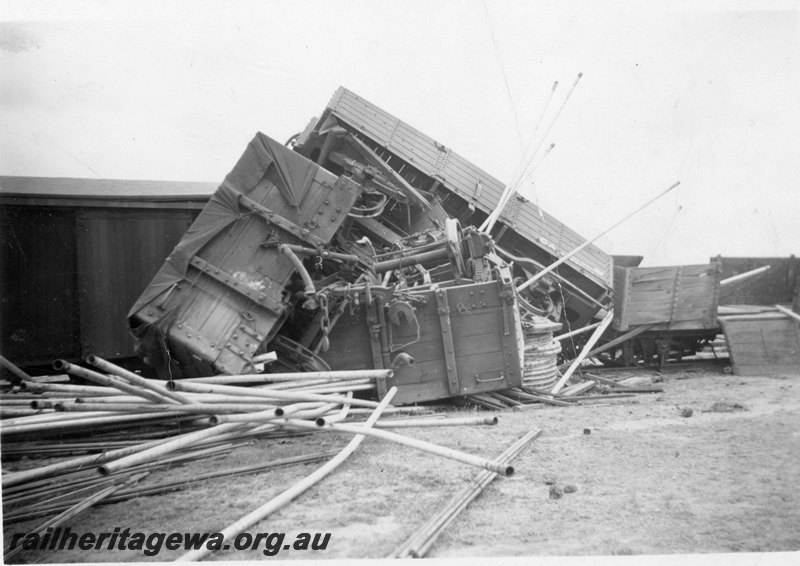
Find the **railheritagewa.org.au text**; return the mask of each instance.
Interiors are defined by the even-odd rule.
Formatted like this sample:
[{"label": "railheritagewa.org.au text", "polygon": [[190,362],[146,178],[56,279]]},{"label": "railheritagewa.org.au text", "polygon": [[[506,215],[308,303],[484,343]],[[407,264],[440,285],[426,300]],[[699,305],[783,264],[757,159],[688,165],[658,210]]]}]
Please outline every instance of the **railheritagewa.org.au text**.
[{"label": "railheritagewa.org.au text", "polygon": [[75,533],[69,527],[47,528],[44,533],[14,533],[11,537],[9,551],[19,547],[23,550],[59,551],[76,549],[85,550],[112,550],[141,552],[147,556],[157,556],[162,550],[175,551],[187,551],[204,549],[212,551],[225,550],[244,550],[259,551],[266,556],[274,556],[283,551],[325,551],[330,541],[331,533],[313,533],[301,532],[292,537],[284,533],[241,533],[231,540],[225,540],[223,533],[154,532],[147,533],[116,527],[113,531],[96,533],[92,532]]}]

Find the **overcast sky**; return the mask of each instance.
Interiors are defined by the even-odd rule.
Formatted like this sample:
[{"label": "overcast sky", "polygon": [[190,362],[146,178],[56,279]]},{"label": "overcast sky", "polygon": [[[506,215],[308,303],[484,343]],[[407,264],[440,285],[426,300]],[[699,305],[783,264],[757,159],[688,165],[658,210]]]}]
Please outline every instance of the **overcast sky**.
[{"label": "overcast sky", "polygon": [[[597,242],[608,253],[645,255],[645,265],[704,263],[712,256],[786,255],[800,253],[800,13],[794,1],[609,2],[464,0],[456,1],[317,1],[69,2],[0,0],[0,167],[0,175],[221,181],[257,130],[283,142],[320,113],[340,84],[443,143],[504,182],[510,182],[530,143],[546,132],[579,72],[584,74],[542,142],[557,144],[519,191],[587,238],[596,235],[678,180],[679,187]],[[546,107],[554,81],[560,84]]]}]

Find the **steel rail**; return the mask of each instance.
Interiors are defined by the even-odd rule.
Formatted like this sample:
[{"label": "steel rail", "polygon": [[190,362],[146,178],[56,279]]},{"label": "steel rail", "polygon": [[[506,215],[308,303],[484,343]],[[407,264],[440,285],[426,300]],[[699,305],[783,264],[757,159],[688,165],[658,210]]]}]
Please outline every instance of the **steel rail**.
[{"label": "steel rail", "polygon": [[135,453],[167,442],[170,438],[151,441],[127,447],[115,449],[98,454],[87,455],[24,471],[7,473],[2,474],[1,484],[4,489],[13,486],[47,477],[62,472],[74,469],[94,466],[109,460]]},{"label": "steel rail", "polygon": [[[420,558],[424,556],[444,529],[475,499],[479,496],[482,492],[498,475],[494,472],[486,470],[476,475],[470,483],[454,495],[445,507],[424,524],[388,557],[391,558]],[[496,460],[500,462],[509,463],[531,442],[541,434],[542,429],[534,429],[519,439],[502,453]]]}]

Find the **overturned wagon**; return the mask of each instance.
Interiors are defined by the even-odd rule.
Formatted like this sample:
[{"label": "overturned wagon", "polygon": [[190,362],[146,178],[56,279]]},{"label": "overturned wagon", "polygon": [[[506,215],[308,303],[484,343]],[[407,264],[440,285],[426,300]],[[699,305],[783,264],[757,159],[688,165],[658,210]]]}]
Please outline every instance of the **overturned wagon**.
[{"label": "overturned wagon", "polygon": [[[395,402],[414,402],[506,388],[523,383],[525,329],[533,317],[584,324],[610,301],[609,257],[593,247],[523,294],[515,289],[520,280],[563,253],[572,243],[523,223],[518,231],[505,215],[493,237],[467,224],[484,218],[498,197],[495,181],[473,166],[466,174],[477,188],[490,183],[492,190],[477,190],[466,200],[440,175],[434,178],[351,127],[330,108],[288,147],[259,133],[129,313],[129,322],[140,356],[164,378],[259,372],[262,354],[274,352],[278,358],[266,371],[384,368],[395,371],[391,382],[378,381],[379,395],[389,384],[400,387]],[[436,147],[419,134],[410,152],[421,155]],[[580,238],[551,218],[547,227],[562,237]],[[509,205],[519,214],[522,198]],[[453,163],[462,159],[447,151]],[[336,96],[354,96],[341,89]]]},{"label": "overturned wagon", "polygon": [[[463,231],[454,219],[444,219],[443,230],[426,232],[402,243],[397,251],[379,254],[368,239],[353,239],[346,225],[351,223],[371,182],[359,174],[333,175],[264,135],[258,134],[132,309],[129,320],[141,357],[165,378],[254,372],[260,354],[277,351],[281,369],[359,369],[369,367],[396,368],[397,384],[408,383],[406,401],[443,397],[521,383],[522,325],[507,264],[492,254],[491,239],[472,230]],[[468,373],[463,369],[479,351],[484,367]],[[477,283],[473,266],[481,261],[487,265]],[[440,339],[436,346],[430,337],[434,321]],[[463,334],[467,325],[475,335],[471,342]],[[467,315],[472,315],[476,324],[461,324]]]},{"label": "overturned wagon", "polygon": [[[314,119],[295,141],[295,150],[329,170],[337,172],[353,161],[367,164],[409,195],[408,201],[391,203],[380,216],[357,222],[357,227],[372,238],[389,242],[436,224],[444,217],[456,218],[464,225],[479,226],[498,205],[505,185],[451,149],[347,89],[340,86],[318,119]],[[564,264],[520,294],[529,312],[577,327],[588,323],[600,311],[611,308],[614,276],[612,258],[595,245],[588,245],[569,258]],[[491,232],[497,253],[506,260],[514,263],[514,276],[527,278],[585,243],[585,238],[516,192],[507,202]]]}]

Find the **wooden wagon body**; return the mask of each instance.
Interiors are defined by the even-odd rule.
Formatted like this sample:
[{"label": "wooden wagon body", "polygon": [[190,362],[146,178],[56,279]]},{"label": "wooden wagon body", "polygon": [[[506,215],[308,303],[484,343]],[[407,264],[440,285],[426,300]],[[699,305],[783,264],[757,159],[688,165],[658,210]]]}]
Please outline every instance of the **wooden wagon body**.
[{"label": "wooden wagon body", "polygon": [[619,331],[625,331],[638,326],[648,325],[651,331],[685,331],[718,329],[717,310],[721,269],[718,263],[698,265],[643,267],[615,267],[614,316],[612,328]]},{"label": "wooden wagon body", "polygon": [[361,186],[345,176],[337,177],[262,134],[258,134],[129,312],[130,327],[140,342],[140,355],[166,377],[209,375],[218,372],[234,374],[252,371],[252,357],[275,336],[288,312],[287,286],[297,267],[279,248],[280,244],[322,246],[328,244],[360,193]]},{"label": "wooden wagon body", "polygon": [[[447,147],[345,88],[339,87],[319,119],[315,119],[297,141],[296,150],[328,168],[335,170],[338,165],[329,157],[336,153],[363,160],[390,171],[404,183],[436,202],[449,215],[464,224],[480,225],[497,206],[504,189],[504,184]],[[517,264],[530,273],[540,270],[585,242],[585,238],[520,195],[516,194],[509,199],[491,233],[499,250],[524,259]],[[563,314],[574,325],[586,324],[600,310],[610,305],[613,276],[613,259],[593,244],[568,259],[559,270],[542,280],[543,294],[551,293],[559,300],[564,296]],[[389,227],[384,223],[380,228],[391,236],[392,229],[399,232],[396,224]],[[561,318],[562,313],[541,312],[555,318]],[[554,291],[556,283],[561,283],[561,289]]]},{"label": "wooden wagon body", "polygon": [[332,369],[348,370],[378,368],[392,368],[395,374],[387,385],[396,385],[399,390],[394,402],[404,404],[495,390],[521,385],[524,347],[523,336],[518,306],[510,278],[505,277],[494,281],[459,285],[435,285],[425,289],[413,289],[406,293],[402,310],[378,298],[372,304],[342,317],[329,335],[330,347],[322,356]]}]

